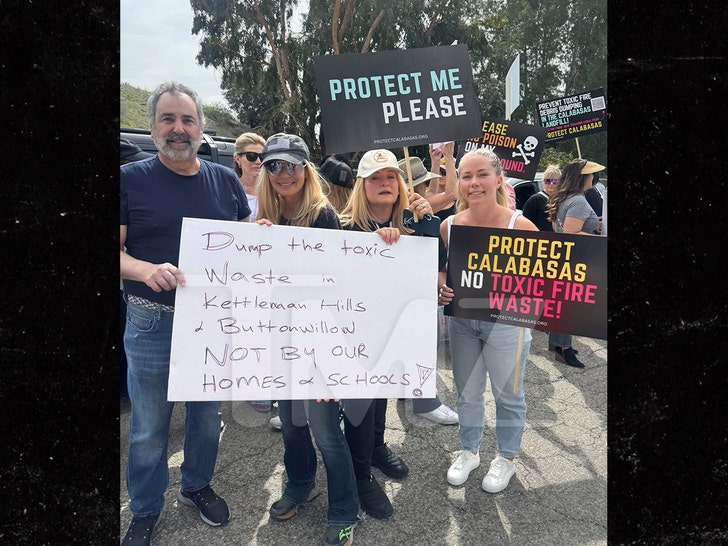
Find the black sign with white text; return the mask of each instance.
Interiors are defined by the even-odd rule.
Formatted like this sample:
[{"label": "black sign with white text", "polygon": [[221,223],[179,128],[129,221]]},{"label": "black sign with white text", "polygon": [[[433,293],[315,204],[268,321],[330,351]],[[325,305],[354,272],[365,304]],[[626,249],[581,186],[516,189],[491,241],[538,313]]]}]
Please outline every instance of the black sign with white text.
[{"label": "black sign with white text", "polygon": [[476,148],[488,147],[498,155],[505,176],[528,180],[533,180],[536,174],[546,138],[546,131],[541,127],[524,124],[504,119],[488,118],[483,121],[481,129],[482,137],[473,138],[459,143],[457,160],[458,166],[460,160],[465,153]]},{"label": "black sign with white text", "polygon": [[385,148],[402,147],[469,138],[479,133],[480,117],[476,95],[473,84],[472,67],[466,45],[399,50],[360,54],[327,55],[315,57],[314,62],[318,94],[322,110],[322,128],[325,138],[326,154]]},{"label": "black sign with white text", "polygon": [[537,104],[537,112],[540,125],[547,129],[546,140],[550,141],[564,139],[575,138],[589,134],[607,130],[607,120],[606,99],[603,89],[599,88],[591,91],[543,102]]}]

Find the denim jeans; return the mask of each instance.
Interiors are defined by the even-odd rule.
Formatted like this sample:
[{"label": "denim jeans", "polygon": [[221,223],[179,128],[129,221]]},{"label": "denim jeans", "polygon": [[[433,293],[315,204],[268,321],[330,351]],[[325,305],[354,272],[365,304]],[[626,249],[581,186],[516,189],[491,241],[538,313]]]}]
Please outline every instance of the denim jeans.
[{"label": "denim jeans", "polygon": [[[459,435],[463,448],[475,452],[479,450],[484,430],[484,394],[487,376],[490,376],[492,391],[496,406],[496,438],[499,455],[508,458],[515,457],[519,452],[525,422],[526,406],[523,385],[525,366],[531,343],[531,330],[526,328],[484,321],[449,317],[450,346],[454,379],[458,392],[457,407],[459,415]],[[516,361],[519,350],[519,340],[521,329],[523,333],[520,348],[520,361],[517,367]],[[514,394],[514,384],[517,380],[517,388]]]},{"label": "denim jeans", "polygon": [[559,347],[572,347],[572,334],[566,334],[553,332],[549,332],[548,339],[549,344]]},{"label": "denim jeans", "polygon": [[279,413],[282,423],[282,432],[284,444],[284,461],[287,477],[283,497],[297,504],[303,504],[314,486],[317,467],[317,460],[311,437],[311,431],[322,456],[327,475],[328,505],[327,520],[329,524],[348,525],[358,522],[358,496],[350,452],[339,422],[339,402],[317,402],[313,400],[278,400]]},{"label": "denim jeans", "polygon": [[[167,401],[167,396],[173,313],[147,309],[129,302],[127,306],[127,318],[124,341],[128,365],[127,384],[131,407],[127,477],[127,487],[131,501],[130,510],[134,516],[142,517],[160,513],[164,504],[164,494],[169,482],[168,459],[168,438],[174,402]],[[181,489],[186,492],[196,491],[208,485],[212,478],[217,456],[220,431],[220,402],[186,402],[184,461],[181,466]]]}]

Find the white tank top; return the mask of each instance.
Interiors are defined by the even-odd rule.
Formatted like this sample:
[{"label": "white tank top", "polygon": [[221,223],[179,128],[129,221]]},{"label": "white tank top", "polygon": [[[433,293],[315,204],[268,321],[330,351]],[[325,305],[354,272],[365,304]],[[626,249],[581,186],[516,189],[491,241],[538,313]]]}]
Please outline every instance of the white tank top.
[{"label": "white tank top", "polygon": [[[518,216],[522,214],[522,212],[516,209],[513,213],[510,219],[507,229],[513,229],[516,220]],[[448,216],[446,219],[448,227],[448,244],[450,237],[450,231],[452,224],[452,220],[453,216]]]}]

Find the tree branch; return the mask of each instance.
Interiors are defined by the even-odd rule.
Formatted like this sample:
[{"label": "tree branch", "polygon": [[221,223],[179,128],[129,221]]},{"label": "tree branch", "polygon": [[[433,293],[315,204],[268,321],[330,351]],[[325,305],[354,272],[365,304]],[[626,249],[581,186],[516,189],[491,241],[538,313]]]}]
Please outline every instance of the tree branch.
[{"label": "tree branch", "polygon": [[447,0],[440,6],[439,6],[437,10],[431,19],[428,27],[425,32],[426,35],[430,35],[437,24],[442,14],[448,6],[449,0]]},{"label": "tree branch", "polygon": [[355,9],[356,5],[356,0],[349,0],[347,4],[343,20],[339,29],[338,35],[342,37],[345,33],[348,26],[350,25],[353,18],[353,13]]},{"label": "tree branch", "polygon": [[335,54],[339,55],[340,51],[337,28],[341,5],[341,0],[336,0],[332,17],[331,26],[332,43],[334,55]]},{"label": "tree branch", "polygon": [[361,53],[365,53],[369,51],[369,46],[371,42],[374,32],[383,18],[386,10],[382,9],[375,20],[372,24],[367,34]]},{"label": "tree branch", "polygon": [[260,24],[263,28],[272,51],[272,56],[275,62],[278,77],[285,100],[290,100],[290,91],[287,80],[284,76],[284,68],[282,65],[281,54],[271,30],[260,9],[258,2],[254,0],[253,5],[255,11],[254,16],[255,21]]}]

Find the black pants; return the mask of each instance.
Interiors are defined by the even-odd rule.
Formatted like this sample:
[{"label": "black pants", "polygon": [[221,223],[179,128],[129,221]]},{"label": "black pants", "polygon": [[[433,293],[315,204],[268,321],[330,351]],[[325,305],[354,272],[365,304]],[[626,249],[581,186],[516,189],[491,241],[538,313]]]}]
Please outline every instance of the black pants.
[{"label": "black pants", "polygon": [[375,407],[378,400],[364,399],[352,399],[343,401],[345,430],[345,436],[350,449],[355,474],[357,481],[368,478],[371,473],[371,463],[375,434]]},{"label": "black pants", "polygon": [[[383,445],[384,441],[384,432],[386,425],[387,399],[376,399],[375,404],[374,429],[374,447]],[[413,407],[413,413],[418,414],[425,413],[433,410],[437,408],[442,404],[438,396],[428,399],[412,399]]]}]

